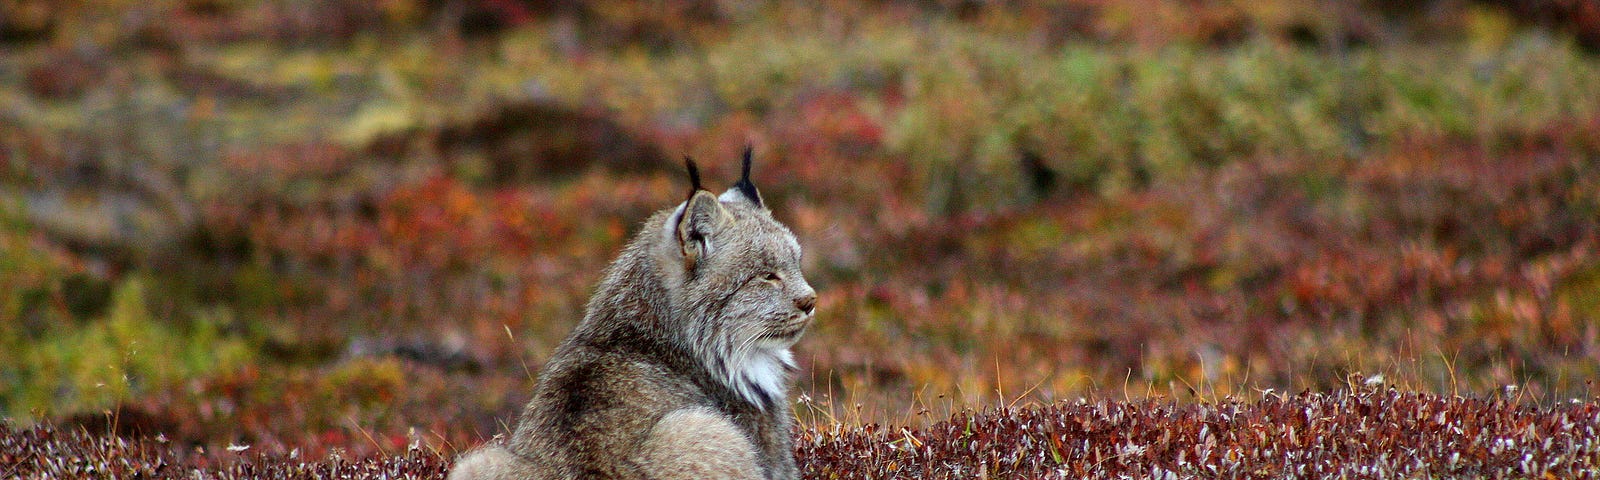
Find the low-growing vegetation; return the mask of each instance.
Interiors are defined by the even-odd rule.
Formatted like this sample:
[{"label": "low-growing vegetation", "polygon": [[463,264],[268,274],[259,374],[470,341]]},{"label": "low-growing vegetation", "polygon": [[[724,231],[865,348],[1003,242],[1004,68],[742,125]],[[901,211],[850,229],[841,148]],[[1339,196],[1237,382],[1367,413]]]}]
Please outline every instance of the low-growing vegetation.
[{"label": "low-growing vegetation", "polygon": [[[223,476],[438,475],[453,454],[498,434],[527,397],[534,373],[577,320],[599,272],[645,215],[682,197],[681,154],[701,158],[710,178],[731,178],[739,149],[754,143],[765,197],[806,246],[806,275],[821,293],[817,324],[797,347],[801,458],[811,478],[1109,476],[1374,476],[1563,476],[1594,467],[1595,448],[1573,429],[1594,428],[1600,353],[1600,18],[1582,2],[1065,1],[1059,2],[791,2],[254,1],[57,2],[0,0],[0,418],[0,475],[94,475],[83,468],[186,477],[194,468]],[[1308,408],[1329,419],[1290,419]]]},{"label": "low-growing vegetation", "polygon": [[[1236,399],[1180,405],[1152,399],[1133,402],[1079,401],[1027,407],[1002,406],[980,411],[965,411],[925,427],[833,424],[808,427],[798,432],[797,459],[807,479],[930,478],[1579,478],[1600,468],[1600,404],[1579,402],[1526,406],[1510,395],[1474,399],[1405,392],[1365,384],[1356,390],[1293,394],[1267,392],[1249,402]],[[167,437],[123,438],[39,425],[23,429],[7,425],[0,436],[0,472],[23,477],[179,478],[440,478],[449,463],[447,456],[418,440],[375,457],[348,459],[339,454],[307,460],[295,450],[286,455],[254,453],[249,445],[230,445],[223,451],[174,449]]]}]

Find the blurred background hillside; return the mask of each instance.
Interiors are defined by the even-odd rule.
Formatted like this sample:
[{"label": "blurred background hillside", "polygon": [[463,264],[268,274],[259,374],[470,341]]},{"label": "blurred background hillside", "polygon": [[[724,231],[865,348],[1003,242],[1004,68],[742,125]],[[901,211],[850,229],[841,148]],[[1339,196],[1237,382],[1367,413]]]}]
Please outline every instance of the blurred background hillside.
[{"label": "blurred background hillside", "polygon": [[821,293],[817,324],[797,348],[801,422],[921,423],[963,407],[1087,398],[1253,399],[1262,391],[1328,390],[1378,374],[1391,385],[1441,394],[1482,394],[1515,386],[1517,398],[1536,403],[1596,398],[1600,346],[1600,3],[1582,0],[1463,1],[1149,0],[799,2],[424,0],[194,0],[96,1],[0,0],[0,416],[21,424],[42,420],[124,431],[160,431],[179,445],[249,443],[269,451],[396,451],[417,440],[445,449],[467,447],[497,432],[525,400],[538,368],[576,321],[600,271],[649,212],[679,202],[686,188],[677,158],[693,154],[712,179],[733,180],[741,148],[755,145],[757,185],[805,246],[808,277]]}]

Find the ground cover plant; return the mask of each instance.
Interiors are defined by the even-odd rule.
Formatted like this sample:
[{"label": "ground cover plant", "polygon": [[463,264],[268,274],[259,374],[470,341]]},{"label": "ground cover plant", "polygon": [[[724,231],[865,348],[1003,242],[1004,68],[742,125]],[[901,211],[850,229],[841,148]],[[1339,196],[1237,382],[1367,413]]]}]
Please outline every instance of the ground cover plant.
[{"label": "ground cover plant", "polygon": [[[707,176],[730,178],[738,150],[754,143],[765,197],[806,246],[808,277],[821,293],[817,324],[797,348],[801,459],[810,478],[1235,475],[1264,478],[1289,474],[1555,476],[1592,469],[1600,335],[1600,15],[1580,2],[926,2],[832,3],[394,1],[274,2],[240,1],[48,2],[0,1],[0,410],[0,474],[94,476],[105,469],[187,477],[194,468],[224,476],[439,475],[453,454],[495,435],[525,400],[535,371],[578,318],[597,275],[640,219],[682,196],[678,155],[707,158]],[[1298,424],[1280,419],[1306,409],[1325,412]],[[1296,452],[1269,462],[1259,452]]]},{"label": "ground cover plant", "polygon": [[[806,478],[1579,478],[1600,468],[1600,406],[1582,402],[1539,407],[1519,406],[1513,397],[1470,399],[1366,387],[1327,394],[1266,394],[1258,400],[1176,405],[1162,400],[1081,402],[1019,408],[1004,406],[980,412],[963,412],[925,427],[831,424],[802,428],[797,448],[798,461]],[[0,471],[19,476],[176,478],[196,475],[213,478],[440,478],[445,472],[450,458],[417,442],[381,455],[350,459],[338,454],[307,460],[294,451],[287,455],[253,454],[248,446],[230,445],[226,453],[174,449],[165,437],[129,439],[40,425],[25,429],[8,426],[0,442],[7,452],[0,460]]]}]

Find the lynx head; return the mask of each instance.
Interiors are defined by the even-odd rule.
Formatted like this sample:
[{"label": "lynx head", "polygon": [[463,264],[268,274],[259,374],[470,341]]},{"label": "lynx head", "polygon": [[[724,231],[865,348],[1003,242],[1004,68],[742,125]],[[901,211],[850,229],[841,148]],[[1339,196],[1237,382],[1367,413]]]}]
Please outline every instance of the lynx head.
[{"label": "lynx head", "polygon": [[793,233],[773,218],[750,179],[751,152],[748,146],[743,155],[742,179],[720,196],[702,188],[694,160],[685,158],[692,186],[688,196],[659,227],[660,240],[654,252],[666,278],[664,283],[681,327],[679,341],[695,354],[713,376],[753,404],[764,410],[784,399],[788,373],[795,367],[789,350],[810,324],[817,294],[804,278],[800,269],[801,249]]}]

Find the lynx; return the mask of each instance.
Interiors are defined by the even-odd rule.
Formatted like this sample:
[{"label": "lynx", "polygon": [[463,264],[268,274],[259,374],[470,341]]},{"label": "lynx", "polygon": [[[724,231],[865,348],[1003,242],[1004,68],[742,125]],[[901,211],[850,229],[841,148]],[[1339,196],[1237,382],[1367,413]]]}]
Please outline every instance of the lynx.
[{"label": "lynx", "polygon": [[702,188],[694,160],[685,158],[691,186],[687,201],[652,215],[608,269],[588,304],[585,317],[549,360],[509,439],[502,444],[482,447],[458,460],[450,479],[798,479],[791,443],[792,412],[785,393],[795,365],[790,350],[811,323],[817,296],[800,270],[801,249],[793,233],[773,218],[750,179],[751,151],[745,149],[741,179],[720,196]]}]

